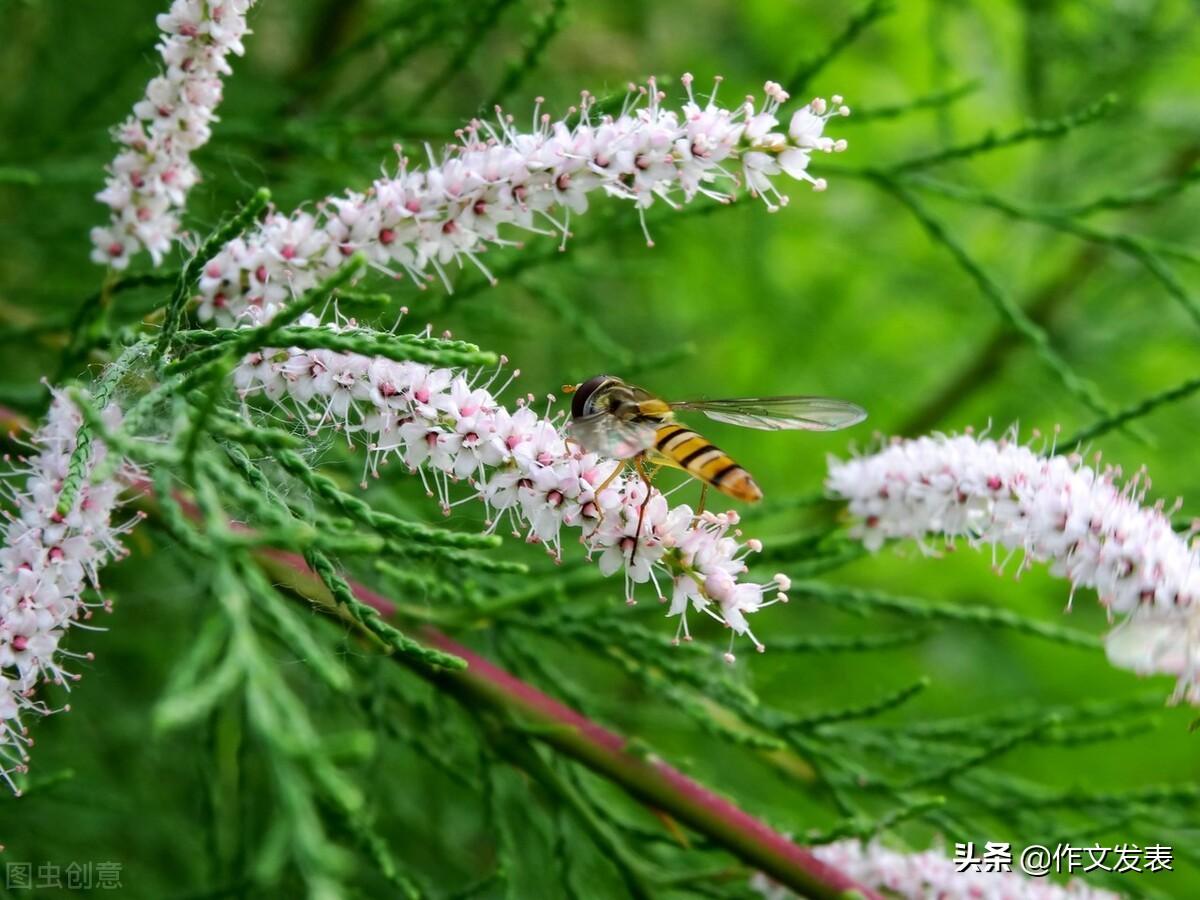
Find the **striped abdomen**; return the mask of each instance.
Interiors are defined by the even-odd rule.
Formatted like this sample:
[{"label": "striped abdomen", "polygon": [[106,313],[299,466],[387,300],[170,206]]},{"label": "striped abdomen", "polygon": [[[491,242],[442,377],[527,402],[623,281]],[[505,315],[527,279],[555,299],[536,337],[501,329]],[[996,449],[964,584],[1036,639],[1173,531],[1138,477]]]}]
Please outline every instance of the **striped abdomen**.
[{"label": "striped abdomen", "polygon": [[655,451],[672,465],[684,470],[691,476],[733,498],[747,502],[756,502],[762,498],[762,492],[747,471],[700,434],[675,423],[659,426],[656,433]]}]

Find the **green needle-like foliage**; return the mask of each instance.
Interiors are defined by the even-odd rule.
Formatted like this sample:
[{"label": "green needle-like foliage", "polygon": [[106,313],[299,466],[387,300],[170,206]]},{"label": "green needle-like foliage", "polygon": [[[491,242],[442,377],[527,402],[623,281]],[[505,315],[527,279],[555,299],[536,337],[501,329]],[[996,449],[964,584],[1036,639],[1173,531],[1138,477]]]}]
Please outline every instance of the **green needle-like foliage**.
[{"label": "green needle-like foliage", "polygon": [[[87,232],[110,212],[93,198],[115,153],[110,133],[156,73],[154,16],[161,6],[1,3],[4,132],[21,137],[1,150],[0,412],[10,434],[4,501],[11,543],[31,502],[58,532],[95,536],[88,492],[120,477],[128,507],[109,528],[130,557],[94,573],[70,541],[34,560],[9,549],[4,569],[81,565],[85,607],[60,637],[72,712],[21,719],[36,742],[11,775],[24,796],[0,798],[0,838],[8,860],[46,867],[115,859],[130,895],[164,897],[750,898],[758,872],[809,897],[853,897],[795,851],[855,839],[913,852],[974,842],[1172,845],[1173,872],[1079,872],[1089,885],[1130,896],[1191,897],[1200,892],[1194,711],[1162,706],[1169,684],[1142,685],[1104,661],[1104,611],[1065,583],[1010,559],[989,547],[900,542],[869,553],[823,486],[826,458],[876,446],[873,436],[1020,425],[1060,452],[1098,453],[1130,474],[1145,464],[1180,536],[1196,532],[1200,264],[1196,110],[1200,25],[1182,0],[1101,11],[1050,4],[595,4],[550,0],[256,3],[209,141],[192,155],[202,177],[180,212],[181,237],[159,267],[135,254],[128,269],[105,271],[87,261]],[[412,423],[403,407],[384,423],[362,390],[327,408],[295,402],[294,382],[247,388],[246,368],[341,355],[450,370],[495,392],[510,413],[566,416],[560,389],[606,371],[671,398],[807,394],[847,397],[869,410],[870,425],[846,435],[758,433],[686,418],[753,472],[767,498],[747,508],[709,491],[709,506],[741,515],[729,538],[762,540],[740,581],[790,580],[789,600],[754,614],[763,653],[692,608],[689,635],[674,630],[672,583],[623,583],[565,526],[560,548],[515,525],[533,484],[513,482],[510,505],[480,501],[482,470],[439,470],[385,441]],[[431,265],[391,272],[376,251],[394,238],[348,218],[333,263],[300,259],[322,275],[287,293],[274,317],[243,327],[196,304],[217,253],[256,232],[276,209],[337,218],[343,191],[363,192],[401,142],[408,172],[424,168],[472,115],[522,132],[583,121],[578,89],[593,88],[592,122],[627,108],[626,83],[652,74],[674,104],[689,67],[700,107],[714,87],[725,106],[773,77],[795,95],[843,93],[854,114],[828,126],[850,142],[837,164],[814,152],[810,171],[830,185],[766,216],[757,201],[629,204],[632,179],[571,208],[527,206],[528,224],[471,258],[428,249],[447,224],[419,212]],[[50,386],[83,422],[44,480],[26,484],[45,447],[27,439],[51,403]],[[700,502],[695,484],[667,471],[654,477],[673,507]],[[0,650],[28,653],[0,614]],[[46,710],[66,706],[63,686],[41,685]]]}]

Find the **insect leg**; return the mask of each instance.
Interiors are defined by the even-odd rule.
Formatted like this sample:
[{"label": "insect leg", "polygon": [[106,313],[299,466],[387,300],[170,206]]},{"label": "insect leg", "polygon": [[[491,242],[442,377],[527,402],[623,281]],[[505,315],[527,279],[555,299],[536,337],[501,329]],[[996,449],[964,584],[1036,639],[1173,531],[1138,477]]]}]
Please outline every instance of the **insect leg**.
[{"label": "insect leg", "polygon": [[608,487],[611,482],[623,471],[628,464],[628,460],[621,460],[610,475],[592,492],[597,498],[599,494]]},{"label": "insect leg", "polygon": [[609,476],[597,487],[593,491],[594,504],[596,508],[597,516],[597,525],[603,522],[604,513],[599,501],[599,497],[602,491],[606,489],[625,469],[628,464],[628,460],[620,460],[618,464]]},{"label": "insect leg", "polygon": [[707,483],[702,483],[699,502],[696,512],[696,517],[699,518],[704,512],[706,503],[708,487],[709,487]]}]

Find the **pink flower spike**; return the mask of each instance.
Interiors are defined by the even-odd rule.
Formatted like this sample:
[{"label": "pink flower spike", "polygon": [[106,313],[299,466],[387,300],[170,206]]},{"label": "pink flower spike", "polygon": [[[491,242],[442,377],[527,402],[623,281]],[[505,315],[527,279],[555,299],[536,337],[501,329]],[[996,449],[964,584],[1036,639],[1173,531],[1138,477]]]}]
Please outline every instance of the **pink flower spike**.
[{"label": "pink flower spike", "polygon": [[1017,442],[1015,431],[998,441],[969,435],[925,437],[894,442],[876,453],[844,461],[831,460],[827,488],[846,501],[858,521],[851,533],[876,551],[886,540],[940,535],[951,541],[961,538],[973,546],[1000,547],[1023,559],[1015,574],[1039,562],[1070,583],[1070,596],[1082,587],[1095,590],[1103,607],[1127,619],[1106,637],[1109,661],[1140,674],[1171,674],[1177,678],[1175,697],[1200,705],[1200,555],[1186,537],[1175,532],[1161,504],[1145,505],[1148,482],[1143,472],[1122,485],[1117,468],[1101,470],[1084,464],[1077,455],[1041,454]]}]

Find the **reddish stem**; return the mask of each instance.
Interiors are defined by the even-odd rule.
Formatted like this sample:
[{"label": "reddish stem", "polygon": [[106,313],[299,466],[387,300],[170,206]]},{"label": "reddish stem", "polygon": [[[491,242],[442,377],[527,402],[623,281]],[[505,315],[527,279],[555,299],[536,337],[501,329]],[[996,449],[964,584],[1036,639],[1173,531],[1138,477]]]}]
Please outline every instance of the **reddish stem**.
[{"label": "reddish stem", "polygon": [[[878,892],[860,884],[725,799],[659,759],[636,754],[626,738],[595,723],[431,627],[423,625],[419,635],[432,646],[468,661],[465,671],[414,669],[469,703],[482,703],[513,714],[535,726],[531,735],[614,781],[636,798],[686,824],[720,844],[746,862],[802,895],[817,898],[885,900]],[[258,555],[285,582],[307,596],[331,598],[300,555],[268,548]],[[396,614],[396,603],[364,585],[350,581],[356,597],[386,617]],[[14,430],[30,427],[24,417],[0,407],[0,422]],[[153,489],[148,481],[140,480],[130,486],[133,493],[152,501]],[[191,516],[197,511],[184,497],[176,496]]]},{"label": "reddish stem", "polygon": [[[635,753],[626,738],[594,722],[430,626],[422,626],[418,635],[428,644],[467,661],[467,669],[459,671],[415,669],[471,705],[483,704],[502,710],[533,726],[529,734],[616,782],[636,798],[705,834],[751,865],[806,897],[881,900],[881,895],[820,860],[773,829],[660,759]],[[303,578],[302,593],[313,595],[315,578],[300,555],[274,550],[265,552],[275,567],[282,566]],[[386,617],[395,614],[397,604],[361,583],[349,582],[357,598]]]}]

